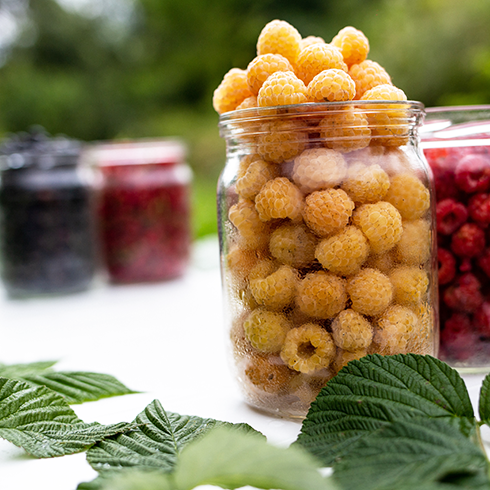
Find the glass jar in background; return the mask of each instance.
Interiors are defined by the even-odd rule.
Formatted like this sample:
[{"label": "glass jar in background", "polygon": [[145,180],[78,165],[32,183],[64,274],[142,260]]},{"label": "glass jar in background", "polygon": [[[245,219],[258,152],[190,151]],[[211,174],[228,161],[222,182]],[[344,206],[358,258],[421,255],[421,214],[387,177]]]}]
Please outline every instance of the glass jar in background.
[{"label": "glass jar in background", "polygon": [[62,137],[51,138],[42,131],[14,135],[3,142],[0,148],[1,181],[0,190],[2,277],[7,292],[12,296],[69,293],[86,289],[93,283],[97,270],[97,252],[96,229],[94,221],[94,210],[96,198],[96,177],[90,168],[81,163],[82,146],[80,142]]},{"label": "glass jar in background", "polygon": [[102,187],[99,212],[100,232],[104,264],[110,283],[131,283],[161,281],[181,276],[185,271],[189,260],[191,240],[191,207],[190,196],[191,170],[185,162],[185,147],[181,142],[170,140],[141,140],[98,144],[90,152],[90,158],[100,170],[102,175]]},{"label": "glass jar in background", "polygon": [[437,281],[433,187],[428,166],[419,149],[417,132],[425,113],[422,104],[415,102],[366,102],[355,101],[239,110],[220,115],[220,134],[226,141],[227,160],[219,182],[218,209],[222,275],[229,346],[234,371],[248,404],[272,414],[287,417],[303,417],[321,388],[349,361],[373,353],[388,355],[409,352],[436,355],[438,346]]},{"label": "glass jar in background", "polygon": [[454,367],[466,372],[490,370],[490,235],[489,231],[490,217],[490,106],[428,107],[426,121],[422,133],[422,148],[434,175],[437,204],[437,229],[441,318],[440,357]]}]

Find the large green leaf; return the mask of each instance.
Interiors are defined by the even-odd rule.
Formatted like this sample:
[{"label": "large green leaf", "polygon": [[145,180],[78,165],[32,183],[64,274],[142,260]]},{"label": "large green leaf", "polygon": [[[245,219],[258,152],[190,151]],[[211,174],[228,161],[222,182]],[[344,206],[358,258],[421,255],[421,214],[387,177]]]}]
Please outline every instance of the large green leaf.
[{"label": "large green leaf", "polygon": [[202,485],[214,485],[229,489],[247,486],[266,489],[299,490],[333,490],[338,488],[331,479],[322,477],[318,471],[316,461],[300,448],[280,448],[269,445],[264,438],[255,433],[233,430],[228,426],[221,425],[192,441],[182,450],[177,459],[174,472],[157,474],[140,468],[124,468],[117,472],[103,472],[95,481],[79,485],[78,490],[189,490]]},{"label": "large green leaf", "polygon": [[481,421],[487,425],[490,425],[490,373],[484,378],[480,392],[479,405],[479,414]]},{"label": "large green leaf", "polygon": [[408,354],[391,356],[371,355],[351,362],[329,381],[312,404],[296,442],[306,448],[320,459],[324,465],[330,465],[334,460],[362,437],[396,420],[407,419],[417,416],[425,416],[433,418],[457,418],[461,430],[467,435],[472,435],[475,428],[473,409],[464,382],[457,372],[446,364],[430,356]]},{"label": "large green leaf", "polygon": [[232,427],[239,431],[252,432],[257,432],[246,424],[232,424],[211,419],[176,414],[165,411],[158,400],[154,400],[136,417],[135,422],[137,429],[100,442],[88,451],[87,459],[95,470],[105,470],[109,468],[133,466],[140,468],[158,468],[164,471],[171,471],[175,465],[179,454],[186,445],[216,426],[225,426]]},{"label": "large green leaf", "polygon": [[131,429],[133,425],[122,423],[106,426],[96,423],[87,424],[78,418],[62,396],[43,386],[34,387],[23,381],[0,378],[0,437],[5,439],[22,448],[32,455],[40,458],[64,455],[82,451],[104,438]]},{"label": "large green leaf", "polygon": [[21,378],[27,375],[35,375],[52,371],[51,367],[55,365],[57,361],[41,361],[32,363],[14,364],[8,365],[0,363],[0,377],[9,378]]},{"label": "large green leaf", "polygon": [[104,398],[136,393],[135,391],[131,390],[113,376],[107,374],[88,372],[51,372],[49,373],[34,375],[26,375],[21,378],[34,386],[45,386],[62,395],[69,404],[75,404],[98,400]]},{"label": "large green leaf", "polygon": [[453,485],[457,488],[489,488],[490,484],[487,473],[488,463],[485,455],[480,449],[461,433],[461,431],[447,420],[441,419],[415,418],[409,420],[401,420],[388,425],[365,437],[344,456],[334,463],[334,477],[345,490],[392,490],[401,487],[418,489],[425,485]]}]

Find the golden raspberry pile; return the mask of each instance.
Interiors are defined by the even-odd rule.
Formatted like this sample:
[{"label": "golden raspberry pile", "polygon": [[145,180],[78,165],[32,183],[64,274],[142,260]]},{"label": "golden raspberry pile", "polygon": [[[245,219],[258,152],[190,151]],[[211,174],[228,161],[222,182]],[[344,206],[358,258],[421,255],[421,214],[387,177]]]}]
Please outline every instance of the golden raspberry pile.
[{"label": "golden raspberry pile", "polygon": [[[248,395],[256,405],[275,411],[280,403],[288,414],[295,408],[302,415],[321,387],[348,362],[370,353],[390,354],[410,352],[434,354],[433,315],[430,305],[432,285],[430,273],[433,236],[428,178],[412,160],[414,154],[404,148],[407,139],[397,123],[405,110],[393,101],[406,99],[381,66],[367,58],[370,46],[364,34],[351,27],[340,30],[329,43],[317,37],[302,38],[294,27],[283,21],[273,21],[264,28],[257,44],[257,57],[242,71],[231,70],[215,93],[215,107],[218,112],[231,111],[223,118],[234,126],[232,159],[237,175],[226,184],[220,209],[224,236],[223,278],[229,296],[228,307],[232,326],[230,338],[234,347],[239,376]],[[357,100],[375,100],[363,107]]]}]

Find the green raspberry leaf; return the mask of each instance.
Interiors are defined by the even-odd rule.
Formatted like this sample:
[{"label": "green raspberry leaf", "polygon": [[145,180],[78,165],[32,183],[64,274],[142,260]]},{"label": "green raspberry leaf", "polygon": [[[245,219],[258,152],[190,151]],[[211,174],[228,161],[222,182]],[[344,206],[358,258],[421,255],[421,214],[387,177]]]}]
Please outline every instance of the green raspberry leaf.
[{"label": "green raspberry leaf", "polygon": [[402,420],[420,416],[435,418],[456,418],[464,435],[474,435],[476,424],[470,399],[463,380],[456,371],[443,362],[432,357],[412,354],[385,356],[374,354],[351,362],[327,383],[311,406],[296,443],[304,447],[320,459],[324,465],[330,465],[336,457],[343,454],[362,437],[396,420]]},{"label": "green raspberry leaf", "polygon": [[178,459],[180,453],[186,445],[200,437],[211,429],[218,426],[225,426],[230,427],[237,431],[259,433],[246,424],[234,424],[192,416],[185,416],[165,411],[158,400],[153,400],[136,418],[134,423],[139,427],[133,431],[100,442],[90,449],[87,454],[87,459],[94,469],[98,471],[114,468],[133,466],[143,469],[159,468],[164,471],[172,471]]},{"label": "green raspberry leaf", "polygon": [[487,425],[490,425],[490,373],[484,378],[480,392],[479,405],[479,412],[480,420]]},{"label": "green raspberry leaf", "polygon": [[42,458],[65,455],[83,451],[104,438],[128,430],[134,426],[123,423],[105,426],[97,423],[88,424],[79,419],[62,396],[45,387],[34,387],[23,381],[0,378],[0,437],[7,440],[20,447],[33,456]]},{"label": "green raspberry leaf", "polygon": [[42,361],[38,362],[29,363],[21,364],[14,364],[8,365],[0,363],[0,377],[9,378],[22,378],[28,375],[34,375],[43,374],[47,372],[51,372],[53,370],[51,368],[55,365],[57,361]]},{"label": "green raspberry leaf", "polygon": [[248,486],[265,489],[300,490],[333,490],[338,488],[331,478],[325,478],[320,475],[316,461],[300,447],[280,448],[269,445],[263,437],[257,433],[233,430],[230,426],[219,425],[186,445],[178,456],[173,473],[162,473],[148,472],[139,468],[123,468],[117,472],[111,471],[103,472],[95,481],[79,485],[78,490],[190,490],[201,485],[214,485],[229,489],[233,489]]},{"label": "green raspberry leaf", "polygon": [[444,419],[413,418],[409,420],[400,420],[387,425],[364,437],[344,456],[334,463],[334,479],[346,490],[362,488],[364,490],[390,490],[401,487],[421,489],[426,485],[439,485],[441,489],[448,488],[488,488],[490,481],[487,474],[488,462],[485,455],[480,448],[463,435],[457,426]]}]

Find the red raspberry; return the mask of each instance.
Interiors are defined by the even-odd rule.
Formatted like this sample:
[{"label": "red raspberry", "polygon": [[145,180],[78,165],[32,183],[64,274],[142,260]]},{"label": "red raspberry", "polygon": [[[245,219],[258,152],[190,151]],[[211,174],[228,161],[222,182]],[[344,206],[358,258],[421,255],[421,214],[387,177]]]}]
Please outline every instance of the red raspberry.
[{"label": "red raspberry", "polygon": [[478,265],[489,278],[490,276],[490,248],[487,248],[480,257],[479,256],[477,261]]},{"label": "red raspberry", "polygon": [[456,272],[456,260],[451,252],[447,250],[442,248],[438,248],[438,261],[439,265],[438,276],[439,284],[443,285],[448,283],[454,279]]},{"label": "red raspberry", "polygon": [[485,300],[475,312],[473,319],[473,325],[480,335],[485,337],[490,338],[490,303]]},{"label": "red raspberry", "polygon": [[451,250],[457,255],[461,257],[467,257],[469,258],[474,257],[482,253],[485,247],[485,235],[483,230],[477,225],[473,223],[466,223],[458,229],[453,235],[451,241]]},{"label": "red raspberry", "polygon": [[444,327],[441,331],[440,339],[442,351],[449,357],[461,361],[469,358],[474,354],[476,345],[477,339],[472,330],[472,324],[469,316],[463,313],[455,313],[444,323]]},{"label": "red raspberry", "polygon": [[486,227],[490,222],[490,194],[486,193],[480,193],[471,197],[468,204],[468,212],[472,219],[480,225]]},{"label": "red raspberry", "polygon": [[450,308],[457,311],[470,313],[475,311],[483,302],[483,298],[480,291],[481,285],[477,278],[471,273],[465,273],[458,278],[454,284],[446,289],[443,294],[443,302]]},{"label": "red raspberry", "polygon": [[432,149],[425,149],[424,152],[432,171],[436,190],[436,194],[437,202],[447,198],[457,198],[461,192],[455,182],[454,170],[458,162],[457,156],[452,148],[436,148]]},{"label": "red raspberry", "polygon": [[451,198],[448,198],[438,202],[436,209],[437,231],[445,235],[451,235],[465,223],[468,217],[468,212],[465,206],[461,203]]},{"label": "red raspberry", "polygon": [[490,160],[483,155],[473,154],[468,154],[462,158],[456,167],[455,172],[455,181],[459,188],[468,193],[479,192],[484,192],[490,187]]}]

